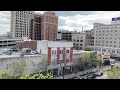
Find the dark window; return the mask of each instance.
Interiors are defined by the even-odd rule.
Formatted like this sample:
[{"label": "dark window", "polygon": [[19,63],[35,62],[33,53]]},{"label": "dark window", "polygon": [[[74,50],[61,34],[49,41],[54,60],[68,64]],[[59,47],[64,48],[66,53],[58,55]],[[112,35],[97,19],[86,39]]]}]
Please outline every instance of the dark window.
[{"label": "dark window", "polygon": [[69,50],[66,50],[66,53],[69,53]]},{"label": "dark window", "polygon": [[60,50],[60,54],[62,54],[62,50]]},{"label": "dark window", "polygon": [[83,42],[83,40],[80,40],[80,42]]},{"label": "dark window", "polygon": [[53,54],[55,55],[56,54],[56,50],[53,50],[52,53]]}]

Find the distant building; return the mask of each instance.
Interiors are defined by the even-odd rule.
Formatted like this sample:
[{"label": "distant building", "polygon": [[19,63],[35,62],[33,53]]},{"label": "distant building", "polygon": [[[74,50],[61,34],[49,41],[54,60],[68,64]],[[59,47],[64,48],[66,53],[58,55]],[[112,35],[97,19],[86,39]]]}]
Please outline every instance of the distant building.
[{"label": "distant building", "polygon": [[55,12],[49,11],[47,12],[46,12],[43,14],[36,13],[34,16],[33,25],[32,41],[33,40],[56,40],[57,36],[58,26],[58,16],[55,15]]},{"label": "distant building", "polygon": [[16,46],[16,41],[22,41],[22,39],[16,39],[4,38],[5,39],[0,39],[0,49],[7,48],[15,48]]},{"label": "distant building", "polygon": [[76,32],[72,34],[72,38],[73,44],[74,49],[80,50],[84,50],[85,47],[86,49],[86,43],[85,45],[86,39],[86,33],[84,32]]},{"label": "distant building", "polygon": [[30,39],[31,31],[32,30],[31,25],[32,25],[31,22],[33,20],[34,16],[34,11],[11,11],[11,20],[10,25],[11,23],[11,29],[12,37],[15,38],[13,37],[18,38]]},{"label": "distant building", "polygon": [[36,52],[37,48],[37,41],[33,40],[31,41],[20,41],[16,42],[16,45],[17,49],[22,50],[24,48],[30,48],[31,50],[35,50]]},{"label": "distant building", "polygon": [[42,23],[42,16],[40,15],[34,14],[33,25],[32,36],[31,34],[32,38],[30,39],[35,40],[42,40],[41,37],[42,33],[41,35]]},{"label": "distant building", "polygon": [[113,57],[120,58],[120,36],[119,38],[120,34],[120,18],[118,17],[116,18],[112,18],[111,24],[105,25],[107,24],[98,23],[94,23],[94,46],[89,46],[95,51],[99,51],[104,52],[108,53],[106,52],[110,53],[111,57]]},{"label": "distant building", "polygon": [[[71,59],[72,61],[73,46],[73,42],[56,41],[52,41],[45,40],[41,41],[20,41],[16,42],[16,47],[20,49],[25,48],[29,48],[33,50],[35,50],[41,54],[49,55],[48,56],[48,62],[50,65],[53,60],[55,64],[65,63],[66,62],[70,62]],[[67,58],[70,60],[65,61],[66,59]]]},{"label": "distant building", "polygon": [[63,30],[59,30],[57,36],[57,40],[72,41],[72,34],[74,31]]}]

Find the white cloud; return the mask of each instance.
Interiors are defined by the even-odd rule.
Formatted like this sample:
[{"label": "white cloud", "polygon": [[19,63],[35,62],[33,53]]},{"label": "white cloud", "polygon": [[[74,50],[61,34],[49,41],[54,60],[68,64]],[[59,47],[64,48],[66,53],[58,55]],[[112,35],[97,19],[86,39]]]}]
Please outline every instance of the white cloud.
[{"label": "white cloud", "polygon": [[[64,29],[73,31],[71,30],[79,30],[79,32],[82,28],[83,25],[84,29],[83,27],[84,30],[92,29],[93,27],[93,23],[97,22],[101,23],[110,24],[111,22],[111,18],[116,17],[120,17],[120,11],[56,11],[56,12],[59,17],[59,29]],[[0,34],[6,33],[6,32],[10,31],[10,11],[0,11]],[[36,11],[37,14],[37,12],[41,13],[41,14],[45,12],[46,11]]]}]

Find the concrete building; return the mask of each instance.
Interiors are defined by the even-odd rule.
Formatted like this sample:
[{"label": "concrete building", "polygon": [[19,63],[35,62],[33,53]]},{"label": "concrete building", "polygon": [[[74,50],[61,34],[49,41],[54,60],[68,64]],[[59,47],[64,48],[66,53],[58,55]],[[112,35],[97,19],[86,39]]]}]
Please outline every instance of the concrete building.
[{"label": "concrete building", "polygon": [[59,30],[57,36],[57,40],[72,41],[72,33],[73,35],[74,31],[63,30]]},{"label": "concrete building", "polygon": [[[39,54],[35,55],[26,55],[22,56],[18,53],[20,52],[16,52],[16,53],[11,54],[13,55],[9,55],[1,54],[0,57],[0,72],[9,73],[7,74],[14,75],[14,64],[17,63],[21,63],[21,62],[26,64],[25,68],[24,66],[24,70],[23,74],[27,74],[38,73],[40,69],[41,68],[43,68],[39,65],[42,63],[43,63],[44,58],[48,58],[47,57],[46,55],[37,55]],[[17,73],[16,76],[20,74],[18,73]]]},{"label": "concrete building", "polygon": [[0,47],[1,49],[6,48],[15,48],[16,46],[16,41],[22,41],[22,39],[15,39],[5,38],[3,39],[4,38],[0,39]]},{"label": "concrete building", "polygon": [[84,32],[76,32],[72,34],[73,47],[75,47],[73,48],[80,50],[78,49],[83,50],[84,50],[84,49],[86,46],[85,41],[86,43],[86,33]]},{"label": "concrete building", "polygon": [[[42,54],[48,55],[48,59],[50,64],[51,60],[53,60],[52,54],[56,55],[55,56],[55,58],[53,58],[57,60],[58,55],[59,56],[59,60],[61,60],[63,59],[62,55],[63,56],[67,54],[70,54],[72,52],[73,42],[69,42],[59,41],[47,41],[49,40],[37,41],[33,40],[31,41],[20,41],[16,42],[16,47],[21,49],[24,48],[29,48],[38,52],[41,54]],[[51,56],[49,56],[50,53]],[[68,55],[69,59],[71,56],[69,57]],[[63,61],[59,61],[61,62]]]},{"label": "concrete building", "polygon": [[86,31],[86,35],[85,46],[92,45],[90,46],[94,46],[94,30],[92,29],[90,30],[86,30],[85,33]]},{"label": "concrete building", "polygon": [[73,46],[75,50],[76,48],[81,50],[85,50],[83,49],[87,47],[87,45],[92,45],[93,47],[94,43],[94,30],[93,29],[91,30],[87,30],[83,32],[72,31],[64,30],[59,30],[57,36],[57,40],[62,41],[62,40],[65,41],[72,41],[73,42]]},{"label": "concrete building", "polygon": [[31,24],[32,26],[31,22],[34,17],[34,11],[11,11],[11,23],[10,21],[11,27],[12,37],[22,38],[29,39],[30,39],[31,32],[32,28],[31,30]]},{"label": "concrete building", "polygon": [[120,44],[119,46],[120,42],[120,36],[119,38],[120,34],[120,21],[119,17],[117,18],[112,18],[111,24],[105,25],[107,24],[98,23],[94,23],[94,46],[91,46],[91,47],[94,51],[109,52],[112,58],[113,57],[120,57]]}]

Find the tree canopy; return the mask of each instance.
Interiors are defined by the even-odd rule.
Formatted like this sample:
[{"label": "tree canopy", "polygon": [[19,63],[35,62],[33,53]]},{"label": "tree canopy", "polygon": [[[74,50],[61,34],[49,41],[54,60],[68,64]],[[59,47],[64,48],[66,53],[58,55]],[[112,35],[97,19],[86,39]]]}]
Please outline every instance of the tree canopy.
[{"label": "tree canopy", "polygon": [[84,51],[93,51],[89,48],[85,48]]},{"label": "tree canopy", "polygon": [[108,70],[107,71],[108,80],[109,79],[120,79],[120,66],[119,68],[115,68]]}]

